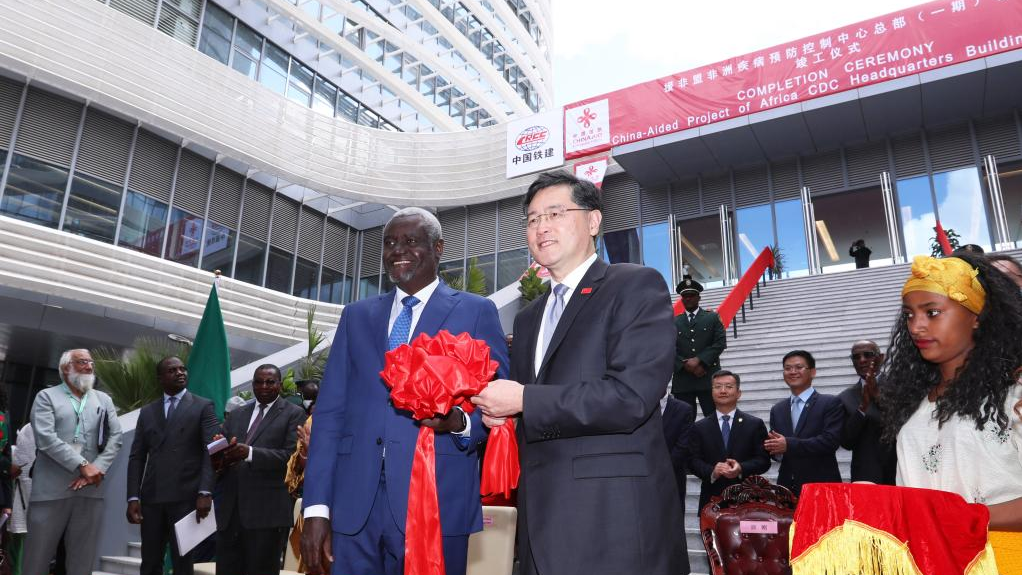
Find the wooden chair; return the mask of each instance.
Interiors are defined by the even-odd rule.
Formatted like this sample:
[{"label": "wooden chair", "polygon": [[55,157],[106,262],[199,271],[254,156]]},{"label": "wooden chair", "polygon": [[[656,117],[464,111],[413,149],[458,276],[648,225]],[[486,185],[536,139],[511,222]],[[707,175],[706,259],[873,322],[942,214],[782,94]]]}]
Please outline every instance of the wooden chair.
[{"label": "wooden chair", "polygon": [[726,488],[721,496],[712,498],[700,513],[700,531],[710,564],[712,575],[739,575],[743,574],[774,575],[790,574],[788,534],[796,505],[796,499],[792,492],[759,476],[750,476],[741,483]]}]

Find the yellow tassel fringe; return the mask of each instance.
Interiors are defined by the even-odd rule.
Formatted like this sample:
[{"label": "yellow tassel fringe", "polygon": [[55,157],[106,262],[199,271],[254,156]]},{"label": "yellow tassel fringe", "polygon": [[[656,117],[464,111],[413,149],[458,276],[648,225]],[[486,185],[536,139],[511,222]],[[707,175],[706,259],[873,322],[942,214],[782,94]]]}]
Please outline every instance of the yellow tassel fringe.
[{"label": "yellow tassel fringe", "polygon": [[[916,564],[907,545],[887,533],[856,521],[846,520],[842,526],[832,530],[798,557],[791,560],[792,575],[924,575]],[[963,575],[998,575],[994,559],[993,553],[989,544],[970,564]],[[795,524],[791,528],[791,533],[795,534]]]}]

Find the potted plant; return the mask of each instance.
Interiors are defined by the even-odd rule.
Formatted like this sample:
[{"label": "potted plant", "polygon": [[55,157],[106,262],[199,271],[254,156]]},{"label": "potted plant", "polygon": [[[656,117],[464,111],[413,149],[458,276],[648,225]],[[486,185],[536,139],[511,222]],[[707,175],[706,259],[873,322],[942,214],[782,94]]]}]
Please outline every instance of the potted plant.
[{"label": "potted plant", "polygon": [[777,244],[771,247],[774,262],[772,267],[768,268],[770,279],[780,279],[785,269],[785,256]]},{"label": "potted plant", "polygon": [[178,356],[186,365],[191,347],[186,344],[173,342],[163,338],[143,336],[133,340],[132,348],[122,353],[108,347],[100,347],[90,351],[95,363],[95,372],[104,389],[110,396],[119,414],[130,412],[158,399],[162,393],[156,374],[156,365],[163,358],[169,356]]},{"label": "potted plant", "polygon": [[542,280],[538,275],[538,268],[530,267],[520,279],[518,288],[522,298],[525,302],[529,302],[541,296],[549,290],[549,285]]}]

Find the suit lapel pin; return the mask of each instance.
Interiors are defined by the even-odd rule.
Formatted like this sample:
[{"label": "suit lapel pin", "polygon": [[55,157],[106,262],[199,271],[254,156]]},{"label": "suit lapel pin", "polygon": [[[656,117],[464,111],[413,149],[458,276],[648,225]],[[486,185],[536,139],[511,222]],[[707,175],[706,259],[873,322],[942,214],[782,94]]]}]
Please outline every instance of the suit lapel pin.
[{"label": "suit lapel pin", "polygon": [[593,289],[592,287],[585,287],[580,290],[580,293],[584,295],[588,295],[592,293]]},{"label": "suit lapel pin", "polygon": [[740,423],[742,423],[743,419],[742,418],[738,418],[737,422]]}]

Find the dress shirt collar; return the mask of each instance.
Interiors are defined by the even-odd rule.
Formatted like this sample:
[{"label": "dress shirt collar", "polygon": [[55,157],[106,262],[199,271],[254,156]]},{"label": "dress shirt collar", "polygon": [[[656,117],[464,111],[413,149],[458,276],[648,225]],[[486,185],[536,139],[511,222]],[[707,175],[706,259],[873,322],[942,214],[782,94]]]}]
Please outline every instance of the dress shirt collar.
[{"label": "dress shirt collar", "polygon": [[169,401],[170,397],[174,397],[178,400],[177,402],[179,406],[180,402],[184,397],[187,392],[187,387],[178,393],[172,396],[165,393],[163,395],[165,405]]},{"label": "dress shirt collar", "polygon": [[697,307],[694,311],[689,312],[688,310],[685,310],[685,315],[690,316],[694,314],[697,315],[701,312],[701,307]]},{"label": "dress shirt collar", "polygon": [[551,277],[551,291],[556,285],[561,284],[565,285],[568,289],[569,293],[573,293],[575,289],[591,266],[597,260],[597,254],[595,253],[590,256],[571,272],[560,282],[555,282]]},{"label": "dress shirt collar", "polygon": [[718,422],[722,422],[723,415],[729,415],[730,417],[729,421],[734,423],[735,419],[735,414],[738,408],[736,408],[726,413],[718,411],[717,409],[716,414]]},{"label": "dress shirt collar", "polygon": [[413,295],[421,302],[415,306],[422,305],[428,302],[428,301],[439,285],[439,277],[436,277],[432,282],[413,294],[409,294],[407,293],[399,287],[395,287],[396,292],[395,295],[394,304],[399,306],[404,305],[400,302],[408,295]]},{"label": "dress shirt collar", "polygon": [[795,397],[798,397],[802,399],[804,405],[806,405],[811,397],[815,391],[813,387],[811,386],[800,394],[796,395],[792,394],[790,397],[789,402],[793,402]]}]

